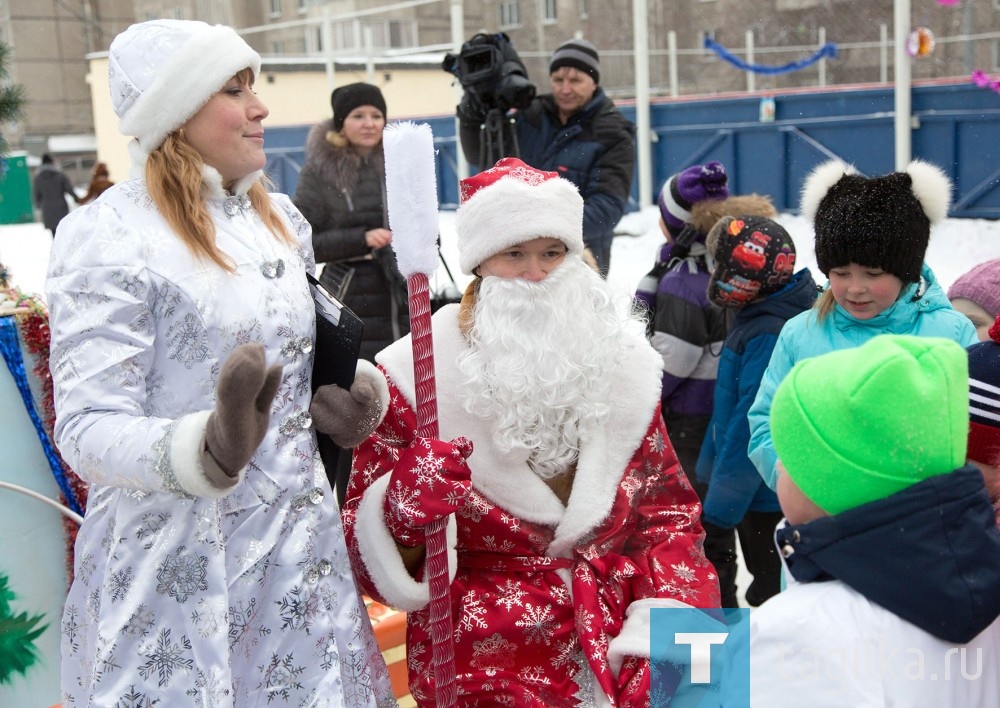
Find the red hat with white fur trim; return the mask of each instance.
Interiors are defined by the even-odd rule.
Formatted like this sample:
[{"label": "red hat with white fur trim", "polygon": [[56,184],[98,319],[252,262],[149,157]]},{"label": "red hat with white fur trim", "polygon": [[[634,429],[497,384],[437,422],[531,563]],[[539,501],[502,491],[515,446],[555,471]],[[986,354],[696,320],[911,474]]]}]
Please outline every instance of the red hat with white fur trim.
[{"label": "red hat with white fur trim", "polygon": [[485,260],[507,248],[537,238],[555,238],[564,242],[570,254],[581,255],[584,247],[582,234],[583,214],[583,200],[574,184],[559,177],[557,173],[534,169],[517,158],[502,158],[490,169],[460,181],[460,206],[456,213],[456,224],[461,270],[468,275]]}]

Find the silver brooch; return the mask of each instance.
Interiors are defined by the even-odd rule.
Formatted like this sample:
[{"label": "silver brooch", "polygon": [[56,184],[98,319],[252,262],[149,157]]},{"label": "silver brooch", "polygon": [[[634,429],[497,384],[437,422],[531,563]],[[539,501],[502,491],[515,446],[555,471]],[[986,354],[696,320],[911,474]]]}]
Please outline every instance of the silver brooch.
[{"label": "silver brooch", "polygon": [[244,194],[245,195],[232,196],[226,197],[224,201],[224,210],[229,217],[234,217],[242,210],[249,210],[251,207],[251,202],[248,196]]},{"label": "silver brooch", "polygon": [[266,279],[273,279],[282,277],[285,267],[284,260],[280,258],[272,261],[264,261],[260,267],[261,272]]}]

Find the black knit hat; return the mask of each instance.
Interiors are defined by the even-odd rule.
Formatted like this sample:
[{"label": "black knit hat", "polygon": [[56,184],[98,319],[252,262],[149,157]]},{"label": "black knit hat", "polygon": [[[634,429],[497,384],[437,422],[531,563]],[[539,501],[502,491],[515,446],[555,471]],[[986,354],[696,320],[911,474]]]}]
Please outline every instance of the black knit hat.
[{"label": "black knit hat", "polygon": [[333,130],[339,132],[342,128],[344,120],[355,108],[367,105],[377,107],[386,117],[386,103],[381,91],[377,86],[362,82],[358,82],[336,88],[331,95],[331,104],[333,112]]},{"label": "black knit hat", "polygon": [[596,84],[600,84],[600,65],[598,52],[595,46],[587,40],[579,39],[571,39],[562,44],[552,53],[549,70],[550,75],[562,67],[571,67],[589,74]]},{"label": "black knit hat", "polygon": [[777,291],[786,285],[794,273],[796,254],[794,242],[786,230],[778,223],[768,218],[755,216],[725,216],[719,220],[706,237],[706,250],[715,262],[708,286],[708,298],[721,307],[741,308],[756,299]]},{"label": "black knit hat", "polygon": [[858,174],[853,167],[836,160],[819,165],[805,180],[802,197],[802,214],[814,221],[816,258],[819,269],[827,276],[831,269],[852,264],[881,269],[896,276],[905,283],[919,281],[932,225],[946,217],[950,202],[951,184],[943,172],[932,164],[916,160],[904,171],[871,178]]}]

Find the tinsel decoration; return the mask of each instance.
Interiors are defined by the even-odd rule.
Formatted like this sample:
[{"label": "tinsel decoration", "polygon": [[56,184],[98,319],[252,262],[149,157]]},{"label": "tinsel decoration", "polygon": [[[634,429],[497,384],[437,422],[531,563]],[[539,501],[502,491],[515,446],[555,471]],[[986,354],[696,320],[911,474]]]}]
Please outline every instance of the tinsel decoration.
[{"label": "tinsel decoration", "polygon": [[988,89],[1000,95],[1000,79],[996,80],[991,79],[987,73],[980,69],[976,69],[972,73],[970,78],[973,83],[980,88]]},{"label": "tinsel decoration", "polygon": [[[16,303],[16,311],[12,316],[16,325],[18,342],[29,355],[32,361],[31,371],[38,381],[40,392],[37,411],[30,399],[25,402],[26,407],[30,405],[29,414],[42,429],[40,435],[46,436],[42,443],[53,474],[62,493],[59,502],[82,516],[86,507],[88,487],[64,461],[53,443],[53,431],[55,420],[53,384],[49,367],[50,333],[47,309],[37,297],[13,289],[6,291],[7,296]],[[63,518],[67,541],[67,569],[69,581],[73,579],[73,550],[79,525],[68,518]],[[8,368],[13,364],[17,363],[8,361]],[[8,358],[18,358],[11,353]],[[17,378],[18,374],[12,370],[12,374]]]}]

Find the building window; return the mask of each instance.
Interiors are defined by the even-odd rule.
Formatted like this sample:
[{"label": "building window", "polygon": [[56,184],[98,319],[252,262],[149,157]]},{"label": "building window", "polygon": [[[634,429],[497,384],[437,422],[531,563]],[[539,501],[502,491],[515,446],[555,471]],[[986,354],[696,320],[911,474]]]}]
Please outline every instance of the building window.
[{"label": "building window", "polygon": [[308,0],[297,0],[297,10],[299,13],[303,13],[307,12],[308,4]]},{"label": "building window", "polygon": [[557,0],[543,0],[543,20],[547,22],[555,22],[557,19]]},{"label": "building window", "polygon": [[184,20],[183,8],[175,8],[173,11],[173,19],[178,20]]},{"label": "building window", "polygon": [[515,0],[502,0],[499,7],[499,24],[501,28],[515,27],[520,25],[519,10],[519,3]]},{"label": "building window", "polygon": [[280,16],[281,12],[281,0],[268,0],[268,4],[269,14],[272,16]]},{"label": "building window", "polygon": [[578,15],[579,19],[584,20],[588,19],[587,4],[587,0],[577,0],[577,5]]}]

